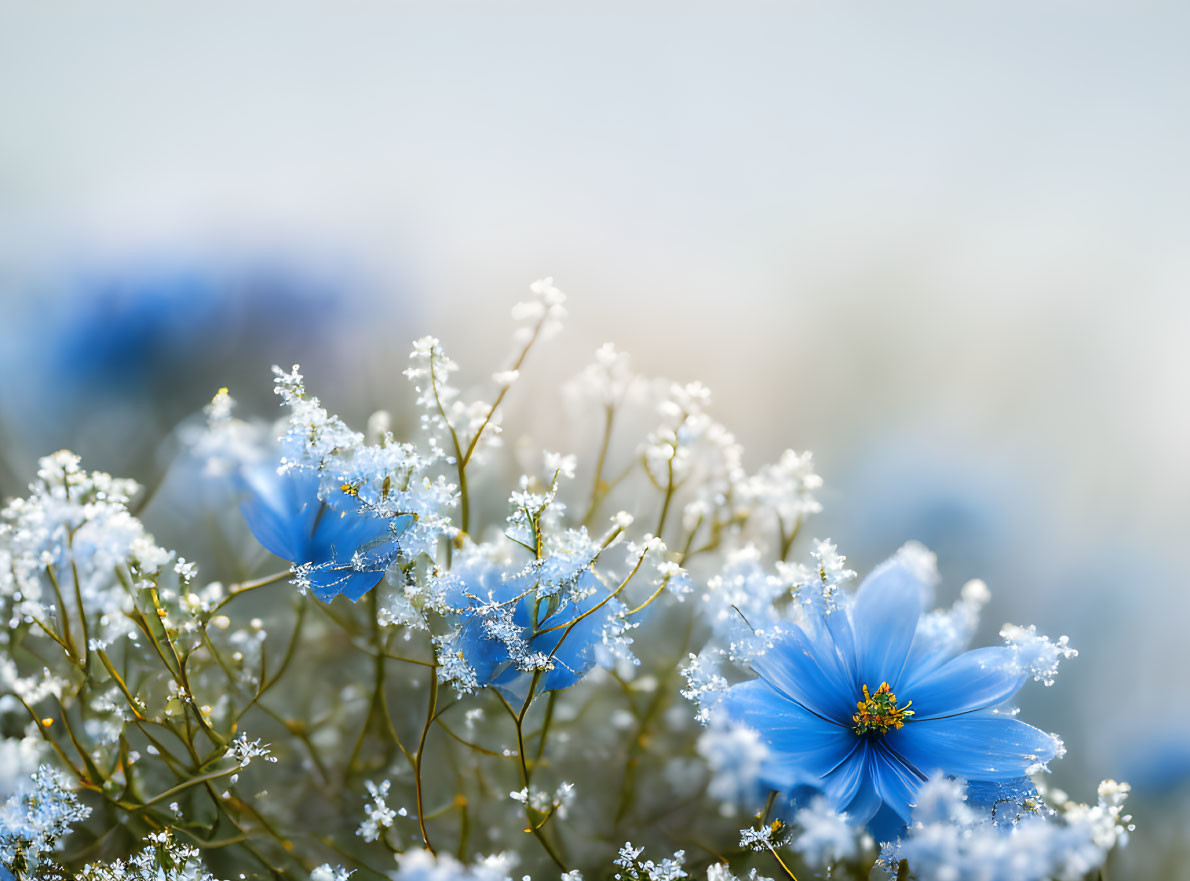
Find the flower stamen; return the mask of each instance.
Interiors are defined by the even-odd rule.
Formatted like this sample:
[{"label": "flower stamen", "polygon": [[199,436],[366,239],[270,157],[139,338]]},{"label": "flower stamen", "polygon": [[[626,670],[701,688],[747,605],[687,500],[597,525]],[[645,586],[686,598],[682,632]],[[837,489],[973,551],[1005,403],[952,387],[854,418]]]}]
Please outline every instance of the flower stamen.
[{"label": "flower stamen", "polygon": [[910,708],[912,701],[906,702],[903,707],[898,707],[896,695],[892,693],[888,682],[883,682],[874,693],[870,693],[867,685],[863,686],[863,700],[857,703],[858,712],[853,715],[854,731],[858,736],[871,733],[885,734],[890,730],[901,729],[907,718],[915,714]]}]

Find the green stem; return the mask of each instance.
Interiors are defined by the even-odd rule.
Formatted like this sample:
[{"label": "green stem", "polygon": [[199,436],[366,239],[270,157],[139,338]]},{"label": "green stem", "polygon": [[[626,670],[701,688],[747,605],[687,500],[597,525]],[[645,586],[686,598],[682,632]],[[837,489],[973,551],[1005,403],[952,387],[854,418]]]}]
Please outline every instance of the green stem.
[{"label": "green stem", "polygon": [[427,736],[435,716],[438,692],[438,683],[436,670],[431,673],[428,706],[426,720],[421,733],[414,763],[416,799],[419,827],[425,846],[432,854],[437,854],[429,839],[425,823],[423,783],[422,778],[422,770]]},{"label": "green stem", "polygon": [[291,571],[287,569],[252,581],[243,582],[230,587],[227,594],[212,610],[212,615],[232,600],[243,594],[277,582],[287,578],[291,575]]},{"label": "green stem", "polygon": [[583,525],[589,525],[597,510],[603,495],[602,491],[604,482],[602,476],[608,454],[613,427],[615,410],[613,406],[609,405],[605,408],[605,418],[602,438],[597,460],[590,501],[582,520]]}]

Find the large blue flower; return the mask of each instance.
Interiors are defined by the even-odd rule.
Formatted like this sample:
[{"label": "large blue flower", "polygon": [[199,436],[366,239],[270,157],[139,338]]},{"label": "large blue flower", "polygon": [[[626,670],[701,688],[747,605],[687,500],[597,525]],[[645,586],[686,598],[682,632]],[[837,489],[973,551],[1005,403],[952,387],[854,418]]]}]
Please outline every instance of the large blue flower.
[{"label": "large blue flower", "polygon": [[1060,745],[1053,737],[995,709],[1016,695],[1026,678],[1009,647],[981,648],[955,656],[925,629],[918,629],[927,588],[905,558],[897,557],[881,565],[864,581],[853,601],[831,611],[808,609],[805,625],[786,628],[770,650],[751,664],[759,678],[730,687],[722,703],[729,716],[758,730],[771,751],[762,782],[773,789],[791,794],[806,786],[822,792],[838,810],[869,826],[879,840],[891,840],[909,822],[918,786],[936,772],[982,783],[1019,783],[1030,766],[1054,758]]},{"label": "large blue flower", "polygon": [[474,670],[478,686],[492,686],[511,699],[522,700],[527,696],[534,670],[539,671],[537,693],[563,689],[577,683],[596,663],[596,648],[624,609],[618,599],[609,598],[609,591],[589,569],[582,572],[573,586],[561,591],[540,583],[531,570],[511,574],[483,561],[460,566],[458,579],[447,592],[447,603],[458,610],[458,633],[451,644]]},{"label": "large blue flower", "polygon": [[389,519],[378,516],[355,505],[337,511],[319,497],[320,480],[317,471],[295,468],[279,473],[271,464],[248,469],[243,477],[249,495],[241,510],[254,536],[270,552],[295,564],[317,598],[327,602],[342,594],[356,602],[376,585],[399,553],[398,537],[414,522],[411,514]]}]

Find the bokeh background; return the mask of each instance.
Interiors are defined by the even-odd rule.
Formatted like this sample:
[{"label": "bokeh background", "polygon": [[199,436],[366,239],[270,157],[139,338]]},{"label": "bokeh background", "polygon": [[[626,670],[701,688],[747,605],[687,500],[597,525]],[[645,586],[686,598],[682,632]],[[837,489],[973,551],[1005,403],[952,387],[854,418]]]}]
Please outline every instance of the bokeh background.
[{"label": "bokeh background", "polygon": [[577,2],[276,4],[0,4],[0,495],[20,492],[40,454],[65,446],[83,453],[87,465],[159,482],[177,445],[177,427],[226,384],[247,413],[274,414],[268,366],[298,362],[331,408],[358,418],[380,405],[401,412],[410,399],[401,374],[411,339],[431,331],[480,383],[509,350],[507,310],[534,278],[551,273],[570,297],[566,336],[531,364],[509,425],[564,437],[555,380],[578,370],[600,342],[615,341],[648,373],[706,382],[756,467],[788,446],[814,449],[828,488],[814,534],[833,537],[861,573],[912,537],[936,550],[949,590],[978,575],[993,589],[986,637],[1006,619],[1069,635],[1080,652],[1053,688],[1027,690],[1028,718],[1063,734],[1070,754],[1055,766],[1056,781],[1087,800],[1100,776],[1132,779],[1139,840],[1118,864],[1118,877],[1190,878],[1190,688],[1186,685],[1190,502],[1190,6],[1170,3],[583,3]]}]

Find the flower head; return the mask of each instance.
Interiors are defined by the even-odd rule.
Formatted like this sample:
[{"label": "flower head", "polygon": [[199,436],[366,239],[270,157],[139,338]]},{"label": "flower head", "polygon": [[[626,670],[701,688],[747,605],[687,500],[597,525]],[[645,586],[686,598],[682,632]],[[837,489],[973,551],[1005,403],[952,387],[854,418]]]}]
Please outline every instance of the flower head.
[{"label": "flower head", "polygon": [[272,553],[293,563],[300,582],[307,584],[319,600],[330,601],[342,593],[356,602],[376,585],[400,552],[398,538],[415,521],[411,514],[390,518],[380,516],[360,506],[350,484],[344,484],[340,491],[345,500],[333,506],[319,497],[320,478],[315,470],[304,468],[291,468],[279,473],[273,466],[267,465],[246,470],[244,480],[250,495],[240,508],[258,542]]},{"label": "flower head", "polygon": [[623,628],[623,603],[613,597],[589,568],[580,569],[564,587],[549,583],[546,566],[534,566],[510,573],[487,561],[478,558],[464,564],[447,591],[447,603],[457,611],[458,630],[443,648],[460,656],[474,673],[473,685],[495,687],[507,696],[523,699],[536,675],[538,692],[564,689],[578,682],[596,663],[596,648]]},{"label": "flower head", "polygon": [[994,783],[1018,780],[1033,766],[1056,757],[1061,749],[1056,738],[996,710],[1017,693],[1027,677],[1012,646],[984,648],[955,655],[952,644],[940,642],[933,630],[919,627],[930,583],[914,555],[902,553],[883,564],[865,580],[852,600],[845,597],[832,608],[808,603],[800,624],[782,626],[768,651],[750,662],[759,678],[732,686],[722,702],[729,716],[758,730],[771,753],[762,778],[771,788],[791,793],[805,786],[821,792],[836,810],[869,825],[878,838],[889,840],[909,821],[921,784],[935,773]]}]

